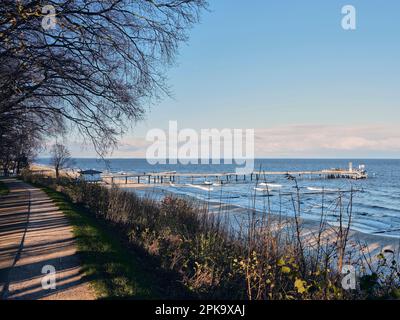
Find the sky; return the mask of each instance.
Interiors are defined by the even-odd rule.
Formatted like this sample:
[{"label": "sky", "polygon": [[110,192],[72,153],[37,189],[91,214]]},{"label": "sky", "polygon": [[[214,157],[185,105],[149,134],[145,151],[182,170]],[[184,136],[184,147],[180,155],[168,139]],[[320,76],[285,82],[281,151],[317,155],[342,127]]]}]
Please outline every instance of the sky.
[{"label": "sky", "polygon": [[[146,132],[154,128],[167,129],[170,120],[177,121],[179,128],[192,128],[196,130],[207,128],[255,128],[256,142],[256,157],[323,158],[400,158],[400,33],[400,2],[396,0],[297,1],[289,0],[270,1],[266,0],[210,0],[209,11],[202,14],[201,23],[189,31],[189,41],[180,47],[176,63],[167,73],[174,98],[166,97],[148,110],[145,120],[139,123],[122,138],[119,149],[113,152],[112,157],[143,157],[149,142],[145,141]],[[353,5],[356,10],[356,30],[344,30],[341,25],[343,15],[341,11],[344,5]],[[95,156],[95,152],[88,147],[82,148],[79,142],[69,141],[73,156],[86,157]]]}]

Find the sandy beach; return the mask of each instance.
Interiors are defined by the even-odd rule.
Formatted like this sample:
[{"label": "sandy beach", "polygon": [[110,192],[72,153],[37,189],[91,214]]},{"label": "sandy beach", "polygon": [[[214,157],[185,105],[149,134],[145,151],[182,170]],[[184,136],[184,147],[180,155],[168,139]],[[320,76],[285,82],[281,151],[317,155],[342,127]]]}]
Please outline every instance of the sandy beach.
[{"label": "sandy beach", "polygon": [[[55,178],[55,169],[52,167],[47,165],[37,164],[35,163],[30,166],[30,170],[34,173],[47,175]],[[152,185],[142,183],[138,183],[132,182],[128,180],[128,183],[125,183],[125,179],[120,178],[114,178],[114,184],[126,188],[132,189],[141,188],[147,188],[152,187]],[[72,178],[74,179],[79,178],[80,175],[78,170],[70,169],[60,169],[60,175],[66,177]],[[111,181],[107,181],[106,179],[99,183],[107,187],[112,187]]]},{"label": "sandy beach", "polygon": [[[35,173],[47,175],[53,177],[55,177],[55,171],[54,167],[47,165],[46,165],[34,163],[30,166],[29,170]],[[61,169],[60,171],[60,175],[66,177],[75,178],[79,177],[79,174],[77,170],[71,169]]]},{"label": "sandy beach", "polygon": [[[359,248],[362,247],[366,256],[375,257],[384,250],[392,250],[397,252],[400,247],[400,239],[395,237],[365,233],[355,230],[349,229],[349,235],[348,248],[355,247]],[[208,202],[186,196],[181,197],[192,199],[200,205],[208,206],[210,213],[217,214],[223,214],[231,216],[240,217],[244,223],[249,216],[254,210],[249,209],[238,206],[228,204],[210,203],[207,205]],[[320,226],[320,222],[301,216],[302,237],[311,243],[315,242],[319,234]],[[125,179],[114,179],[116,185],[121,188],[134,191],[137,189],[144,190],[149,190],[148,194],[151,196],[152,193],[160,193],[164,194],[164,192],[154,188],[154,184],[130,183],[125,184]],[[326,224],[322,233],[321,238],[323,242],[333,243],[337,238],[338,228],[330,225]],[[44,165],[35,164],[30,167],[33,172],[49,175],[55,177],[55,171],[52,167]],[[277,223],[278,219],[282,223],[282,227],[294,224],[294,218],[282,216],[272,214],[270,215],[272,223]],[[69,169],[65,170],[61,170],[61,174],[68,177],[75,178],[79,176],[79,172]],[[104,182],[103,185],[108,188],[112,186],[110,183]],[[261,217],[264,212],[258,212]],[[173,194],[179,197],[179,194]]]},{"label": "sandy beach", "polygon": [[[371,258],[371,262],[375,264],[377,255],[386,250],[391,250],[397,253],[400,248],[400,239],[392,236],[388,236],[364,233],[350,228],[348,235],[347,249],[355,248],[354,252],[363,252],[366,258]],[[249,219],[256,211],[260,221],[263,214],[265,217],[265,212],[258,211],[230,204],[226,204],[213,202],[207,203],[207,201],[201,200],[185,195],[173,194],[176,196],[184,198],[194,202],[194,204],[207,209],[209,213],[223,216],[224,219],[231,217],[237,227],[240,224],[245,225],[249,223]],[[323,225],[323,230],[320,235],[320,221],[313,220],[303,216],[302,215],[299,220],[301,227],[301,232],[303,240],[311,245],[315,245],[319,235],[322,243],[334,244],[337,239],[339,228],[325,223]],[[276,228],[280,228],[285,232],[291,230],[294,225],[295,221],[293,217],[275,214],[272,213],[268,215],[272,226]],[[144,186],[150,190],[147,195],[151,197],[153,193],[155,194],[169,194],[169,192],[163,192],[158,189],[150,189],[148,184]],[[120,185],[120,187],[125,189],[125,185]]]}]

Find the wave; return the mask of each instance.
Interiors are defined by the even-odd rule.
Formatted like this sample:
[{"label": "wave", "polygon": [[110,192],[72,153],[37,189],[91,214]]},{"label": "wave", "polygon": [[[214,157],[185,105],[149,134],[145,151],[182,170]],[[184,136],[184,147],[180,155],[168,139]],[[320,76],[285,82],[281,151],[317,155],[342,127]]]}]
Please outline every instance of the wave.
[{"label": "wave", "polygon": [[269,188],[282,188],[282,185],[278,184],[266,183],[262,183],[258,184],[261,186],[265,186]]},{"label": "wave", "polygon": [[259,188],[255,187],[254,190],[257,191],[262,192],[264,196],[268,195],[271,196],[273,195],[269,192],[273,191],[271,189],[263,188]]},{"label": "wave", "polygon": [[316,187],[307,187],[307,190],[312,191],[324,192],[322,191],[330,192],[338,192],[341,190],[337,189],[322,188]]},{"label": "wave", "polygon": [[186,186],[198,189],[205,191],[213,191],[214,189],[212,187],[208,186],[204,186],[191,184],[187,184]]}]

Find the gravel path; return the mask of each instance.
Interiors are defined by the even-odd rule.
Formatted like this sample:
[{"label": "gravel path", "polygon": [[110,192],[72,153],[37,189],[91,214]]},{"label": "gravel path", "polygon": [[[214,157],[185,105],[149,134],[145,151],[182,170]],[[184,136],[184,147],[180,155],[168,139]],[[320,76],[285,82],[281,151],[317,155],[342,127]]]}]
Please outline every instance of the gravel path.
[{"label": "gravel path", "polygon": [[[8,185],[11,193],[0,198],[0,299],[30,299],[71,300],[91,300],[96,298],[88,283],[83,276],[71,227],[64,214],[57,208],[49,197],[42,191],[16,179],[11,178],[1,180]],[[55,279],[55,288],[51,288],[52,279]],[[57,273],[51,274],[52,269]]]}]

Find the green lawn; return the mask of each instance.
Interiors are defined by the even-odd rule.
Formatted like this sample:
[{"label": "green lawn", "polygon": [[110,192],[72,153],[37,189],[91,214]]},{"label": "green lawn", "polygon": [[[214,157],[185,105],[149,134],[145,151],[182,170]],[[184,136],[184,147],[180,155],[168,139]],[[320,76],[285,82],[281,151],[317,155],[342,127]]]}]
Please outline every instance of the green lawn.
[{"label": "green lawn", "polygon": [[4,184],[1,180],[0,183],[0,196],[3,195],[5,195],[9,193],[9,189],[6,184]]},{"label": "green lawn", "polygon": [[91,282],[99,297],[105,299],[119,298],[124,299],[155,299],[176,298],[177,291],[181,290],[175,280],[172,281],[172,291],[171,288],[171,281],[165,285],[165,277],[159,269],[154,263],[154,258],[142,256],[143,254],[135,254],[134,250],[127,248],[113,231],[103,222],[96,219],[82,208],[68,201],[64,195],[49,188],[41,188],[47,193],[70,220],[73,226],[74,234],[77,239],[78,249],[82,264],[83,270],[85,274]]}]

